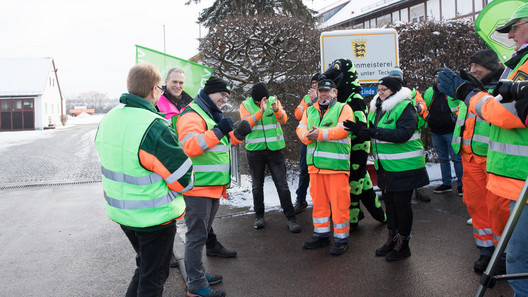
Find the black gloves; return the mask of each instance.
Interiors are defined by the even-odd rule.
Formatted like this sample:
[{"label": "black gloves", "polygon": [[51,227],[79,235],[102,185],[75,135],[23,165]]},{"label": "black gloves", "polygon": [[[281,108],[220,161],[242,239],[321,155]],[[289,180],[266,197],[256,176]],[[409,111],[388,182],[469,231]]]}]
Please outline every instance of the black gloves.
[{"label": "black gloves", "polygon": [[251,134],[252,129],[248,121],[244,120],[242,120],[234,131],[234,135],[237,139],[241,141],[244,140],[245,136],[247,136],[250,132]]},{"label": "black gloves", "polygon": [[220,120],[220,122],[213,128],[219,128],[223,135],[228,135],[228,133],[234,129],[234,123],[232,118],[230,117],[225,117]]},{"label": "black gloves", "polygon": [[526,122],[528,114],[528,97],[524,97],[520,99],[515,103],[515,107],[517,111],[518,116],[525,125],[527,125],[527,122]]},{"label": "black gloves", "polygon": [[370,138],[372,134],[373,134],[371,129],[364,127],[362,124],[358,123],[348,120],[347,120],[342,124],[345,126],[345,130],[352,132],[352,134],[357,136],[359,138]]}]

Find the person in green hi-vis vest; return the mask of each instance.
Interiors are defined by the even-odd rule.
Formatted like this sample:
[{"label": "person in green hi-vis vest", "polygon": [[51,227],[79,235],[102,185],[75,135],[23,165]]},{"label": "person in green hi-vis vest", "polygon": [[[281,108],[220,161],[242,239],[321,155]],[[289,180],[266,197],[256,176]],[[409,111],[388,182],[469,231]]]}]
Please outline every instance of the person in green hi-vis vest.
[{"label": "person in green hi-vis vest", "polygon": [[288,118],[279,101],[275,96],[270,96],[269,91],[265,83],[260,82],[253,85],[251,92],[251,96],[241,103],[240,108],[240,113],[241,119],[249,122],[253,130],[246,136],[245,143],[245,147],[247,151],[247,157],[252,179],[252,190],[255,216],[254,229],[261,229],[265,227],[264,214],[265,210],[264,201],[264,190],[265,169],[267,167],[271,174],[277,191],[282,208],[287,220],[287,227],[293,233],[297,233],[301,232],[300,226],[296,223],[294,209],[291,199],[291,195],[287,181],[286,172],[285,159],[282,151],[285,147],[285,142],[281,125],[285,123]]},{"label": "person in green hi-vis vest", "polygon": [[137,266],[125,296],[162,296],[163,287],[169,275],[169,266],[176,230],[176,220],[182,218],[185,212],[185,202],[182,194],[193,188],[194,178],[192,162],[177,141],[176,133],[168,121],[163,118],[163,114],[157,112],[155,106],[161,95],[161,75],[155,65],[139,64],[131,68],[127,81],[128,92],[121,96],[119,105],[106,114],[99,124],[95,140],[97,151],[101,162],[102,180],[106,209],[110,218],[119,224],[135,249]]}]

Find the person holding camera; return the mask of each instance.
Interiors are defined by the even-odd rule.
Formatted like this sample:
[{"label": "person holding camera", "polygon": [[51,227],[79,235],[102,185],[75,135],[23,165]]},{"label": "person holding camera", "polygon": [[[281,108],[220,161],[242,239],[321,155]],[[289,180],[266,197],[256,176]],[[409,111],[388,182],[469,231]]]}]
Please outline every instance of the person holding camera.
[{"label": "person holding camera", "polygon": [[[496,28],[499,33],[508,33],[508,38],[515,42],[515,52],[509,60],[505,62],[506,68],[501,77],[509,79],[514,82],[500,82],[492,95],[482,88],[479,83],[462,72],[462,77],[445,67],[439,74],[439,89],[448,95],[464,101],[469,111],[475,114],[480,118],[491,123],[487,156],[486,169],[488,173],[487,189],[497,195],[510,200],[510,209],[514,208],[515,202],[518,198],[528,174],[528,128],[524,125],[525,118],[521,119],[515,107],[517,101],[524,102],[528,96],[528,88],[523,88],[528,79],[528,2],[518,8],[507,23]],[[525,207],[519,218],[517,226],[513,232],[506,250],[506,270],[508,274],[515,273],[525,273],[528,267],[528,228],[524,228],[528,223],[528,208]],[[524,279],[508,280],[516,294],[520,296],[528,296],[528,280]]]}]

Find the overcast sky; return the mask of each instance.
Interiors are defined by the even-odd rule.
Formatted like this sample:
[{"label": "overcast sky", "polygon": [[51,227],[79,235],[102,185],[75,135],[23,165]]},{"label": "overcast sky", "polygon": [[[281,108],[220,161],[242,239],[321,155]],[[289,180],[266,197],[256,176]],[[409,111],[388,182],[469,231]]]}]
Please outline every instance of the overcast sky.
[{"label": "overcast sky", "polygon": [[[126,75],[135,62],[135,44],[140,45],[160,51],[164,50],[163,28],[165,24],[165,43],[166,53],[184,59],[188,59],[198,53],[198,40],[201,30],[202,38],[206,32],[196,22],[199,12],[212,4],[214,0],[204,0],[199,4],[183,5],[187,0],[152,0],[148,1],[128,0],[0,0],[0,57],[53,57],[57,68],[61,88],[65,97],[73,97],[83,92],[90,91],[106,93],[113,99],[126,91]],[[314,9],[318,9],[339,0],[304,0],[305,4]]]}]

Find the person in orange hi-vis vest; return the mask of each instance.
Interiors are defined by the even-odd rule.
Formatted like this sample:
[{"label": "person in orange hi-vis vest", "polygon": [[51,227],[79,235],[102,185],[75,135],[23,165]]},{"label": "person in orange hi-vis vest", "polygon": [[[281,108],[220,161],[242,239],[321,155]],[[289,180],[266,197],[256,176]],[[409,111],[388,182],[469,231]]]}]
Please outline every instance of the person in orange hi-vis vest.
[{"label": "person in orange hi-vis vest", "polygon": [[206,274],[202,261],[202,253],[219,206],[219,201],[222,197],[226,198],[226,188],[230,181],[230,144],[236,145],[242,142],[247,134],[251,133],[251,127],[247,121],[242,121],[235,130],[233,120],[229,117],[224,117],[221,108],[227,101],[231,91],[226,82],[212,75],[207,81],[204,87],[181,115],[177,122],[178,138],[185,153],[191,158],[196,178],[194,188],[185,193],[186,213],[184,218],[186,225],[184,262],[187,275],[188,297],[202,296],[221,297],[226,295],[224,291],[213,289],[209,286],[222,282],[222,276],[213,274]]},{"label": "person in orange hi-vis vest", "polygon": [[349,133],[344,129],[343,122],[347,120],[354,121],[353,111],[348,104],[337,102],[337,88],[333,80],[325,79],[318,83],[319,97],[317,102],[306,110],[296,131],[297,135],[303,143],[307,145],[307,161],[310,178],[310,192],[313,204],[313,218],[314,232],[312,237],[303,243],[303,249],[314,249],[330,245],[331,230],[333,225],[334,244],[330,250],[331,255],[341,255],[347,251],[350,226],[349,220],[350,188],[348,181],[350,166],[349,156],[351,148],[351,138]]},{"label": "person in orange hi-vis vest", "polygon": [[[309,177],[308,168],[306,162],[306,151],[307,149],[305,144],[301,143],[299,152],[300,156],[300,164],[299,179],[298,186],[296,192],[296,202],[294,208],[295,215],[301,213],[308,205],[306,199],[307,192],[309,185]],[[311,78],[311,86],[307,93],[301,100],[294,113],[296,118],[300,121],[303,115],[307,108],[314,104],[317,100],[318,95],[317,90],[320,73],[315,73]]]},{"label": "person in orange hi-vis vest", "polygon": [[[528,84],[528,2],[518,7],[508,22],[496,28],[499,33],[508,33],[508,38],[513,40],[515,44],[515,53],[504,64],[506,68],[501,77],[512,81],[499,82],[492,95],[482,88],[470,77],[461,72],[462,77],[445,67],[439,75],[440,88],[442,92],[461,100],[468,106],[468,110],[487,122],[491,123],[486,165],[486,170],[488,174],[487,189],[497,195],[509,200],[510,210],[513,209],[528,175],[528,129],[524,124],[524,119],[520,118],[515,107],[517,101],[525,100],[528,96],[527,87],[521,88],[520,85]],[[528,208],[524,207],[518,218],[517,226],[513,231],[506,249],[506,270],[507,274],[527,272],[528,263]],[[528,296],[528,279],[517,279],[508,281],[517,296]],[[511,86],[503,88],[503,84]]]},{"label": "person in orange hi-vis vest", "polygon": [[[486,189],[488,174],[486,170],[486,163],[489,139],[490,123],[478,117],[473,113],[468,111],[465,103],[461,102],[459,106],[458,117],[455,128],[452,144],[454,151],[461,154],[463,166],[463,181],[465,188],[463,200],[472,219],[473,231],[476,246],[479,250],[480,256],[474,264],[474,272],[483,273],[489,262],[510,214],[508,201]],[[476,79],[480,80],[484,87],[490,92],[495,88],[504,69],[499,63],[496,53],[491,50],[481,50],[472,55],[470,59],[470,73],[474,75]],[[505,263],[503,258],[497,266],[496,273],[501,274],[505,273]]]}]

